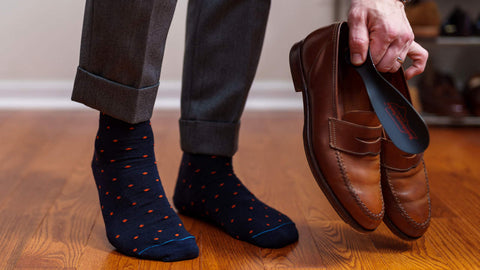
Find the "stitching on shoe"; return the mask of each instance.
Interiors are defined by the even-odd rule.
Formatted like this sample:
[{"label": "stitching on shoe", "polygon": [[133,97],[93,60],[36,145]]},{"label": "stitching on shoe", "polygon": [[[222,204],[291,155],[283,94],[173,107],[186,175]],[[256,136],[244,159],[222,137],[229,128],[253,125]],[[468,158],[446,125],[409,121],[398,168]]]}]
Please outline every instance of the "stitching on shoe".
[{"label": "stitching on shoe", "polygon": [[[341,170],[343,181],[344,183],[347,187],[350,193],[355,200],[357,205],[359,206],[363,213],[372,218],[376,220],[379,220],[383,218],[384,212],[385,211],[384,206],[383,196],[381,197],[382,203],[382,209],[380,213],[376,214],[370,211],[370,209],[365,205],[354,191],[353,187],[350,182],[349,179],[348,174],[343,164],[344,164],[342,157],[341,159],[341,154],[339,151],[335,151],[335,153],[337,157],[337,161]],[[380,185],[380,191],[381,189],[381,183]]]},{"label": "stitching on shoe", "polygon": [[425,175],[425,179],[427,186],[427,191],[428,209],[429,212],[428,217],[428,221],[430,221],[431,217],[431,205],[430,192],[429,181],[428,174],[427,172],[425,163],[423,157],[422,158],[422,162]]},{"label": "stitching on shoe", "polygon": [[[332,132],[329,132],[330,142],[332,142],[333,140],[333,145],[330,143],[330,147],[335,148],[336,144],[337,146],[336,137],[336,128],[334,124],[332,128],[332,123],[329,117],[328,121],[329,129],[333,130],[332,131]],[[333,134],[331,133],[333,132]]]},{"label": "stitching on shoe", "polygon": [[401,214],[407,221],[409,223],[418,229],[424,229],[430,223],[431,217],[431,205],[429,183],[428,177],[425,164],[423,159],[422,157],[422,162],[425,175],[425,179],[427,186],[427,190],[428,212],[428,216],[426,220],[424,222],[420,223],[416,221],[412,218],[410,216],[404,208],[398,198],[398,194],[393,187],[393,186],[390,180],[391,179],[390,174],[388,170],[385,171],[387,179],[387,181],[395,201],[396,202],[395,207],[399,210]]}]

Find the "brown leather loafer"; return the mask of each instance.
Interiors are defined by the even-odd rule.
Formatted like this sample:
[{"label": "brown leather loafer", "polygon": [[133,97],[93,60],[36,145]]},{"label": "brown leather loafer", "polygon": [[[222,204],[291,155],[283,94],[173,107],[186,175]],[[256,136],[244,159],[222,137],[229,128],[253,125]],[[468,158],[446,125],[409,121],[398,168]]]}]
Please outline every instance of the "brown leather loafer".
[{"label": "brown leather loafer", "polygon": [[[388,138],[382,139],[381,158],[381,181],[385,205],[385,215],[384,219],[385,223],[393,233],[405,240],[413,240],[417,239],[423,235],[429,227],[431,216],[431,205],[427,172],[423,158],[423,153],[419,154],[409,154],[399,150]],[[410,102],[411,98],[402,71],[401,70],[393,74],[383,74]]]},{"label": "brown leather loafer", "polygon": [[407,240],[415,240],[422,236],[426,231],[429,226],[431,215],[431,207],[427,174],[423,158],[423,154],[409,154],[399,150],[390,140],[386,139],[382,143],[382,151],[381,155],[382,163],[382,186],[386,213],[384,219],[385,223],[391,231],[401,238]]},{"label": "brown leather loafer", "polygon": [[304,143],[307,159],[315,179],[333,207],[343,220],[359,231],[366,232],[375,230],[383,219],[384,211],[380,182],[380,158],[382,127],[371,106],[361,79],[355,70],[346,61],[348,45],[348,27],[346,23],[339,23],[319,29],[310,34],[302,41],[294,45],[290,53],[290,65],[296,91],[302,91],[304,104]]}]

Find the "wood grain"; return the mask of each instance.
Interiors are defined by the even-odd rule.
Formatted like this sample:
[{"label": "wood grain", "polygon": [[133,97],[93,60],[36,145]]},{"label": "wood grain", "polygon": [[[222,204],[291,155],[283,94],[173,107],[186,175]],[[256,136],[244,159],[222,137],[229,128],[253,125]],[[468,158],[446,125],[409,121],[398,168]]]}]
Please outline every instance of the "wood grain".
[{"label": "wood grain", "polygon": [[[97,123],[98,113],[88,111],[72,112],[25,111],[17,112],[0,112],[0,140],[2,144],[0,157],[0,269],[319,269],[480,269],[480,233],[478,229],[480,222],[480,130],[469,128],[431,128],[431,145],[425,155],[430,180],[433,208],[432,226],[424,237],[414,242],[408,242],[398,239],[383,224],[372,234],[357,233],[341,221],[316,184],[309,170],[303,150],[301,112],[278,112],[246,113],[242,121],[239,150],[234,159],[235,170],[246,186],[262,200],[291,217],[295,222],[300,234],[300,242],[281,249],[262,249],[234,239],[209,224],[181,215],[186,228],[196,237],[200,250],[200,257],[189,261],[166,263],[128,257],[119,253],[108,243],[89,166]],[[155,112],[152,122],[155,134],[157,158],[160,175],[168,197],[172,197],[181,156],[178,139],[178,112]]]}]

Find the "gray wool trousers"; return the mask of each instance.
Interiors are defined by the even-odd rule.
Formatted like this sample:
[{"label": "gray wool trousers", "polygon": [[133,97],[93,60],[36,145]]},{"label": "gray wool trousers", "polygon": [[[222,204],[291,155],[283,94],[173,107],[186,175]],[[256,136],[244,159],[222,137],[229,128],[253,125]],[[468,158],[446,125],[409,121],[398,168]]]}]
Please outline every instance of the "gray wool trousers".
[{"label": "gray wool trousers", "polygon": [[[182,82],[180,130],[181,147],[183,151],[192,153],[231,156],[237,151],[240,119],[257,67],[263,43],[270,5],[270,0],[190,0],[188,4],[187,17],[186,39]],[[166,39],[177,0],[87,0],[85,11],[79,64],[72,94],[72,100],[79,102],[113,117],[133,124],[150,120],[159,84],[159,80]]]}]

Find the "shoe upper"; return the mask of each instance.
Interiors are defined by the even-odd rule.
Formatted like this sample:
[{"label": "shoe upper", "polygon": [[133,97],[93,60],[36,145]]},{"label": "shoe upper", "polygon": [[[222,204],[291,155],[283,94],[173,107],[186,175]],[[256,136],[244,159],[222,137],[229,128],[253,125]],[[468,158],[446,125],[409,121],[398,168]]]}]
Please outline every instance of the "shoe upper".
[{"label": "shoe upper", "polygon": [[[360,230],[374,230],[381,222],[385,215],[397,234],[406,239],[414,239],[423,235],[429,225],[431,216],[431,207],[427,174],[423,160],[423,154],[411,155],[399,150],[386,136],[382,126],[375,114],[371,105],[362,79],[353,68],[343,60],[349,57],[348,48],[348,26],[344,23],[339,23],[317,30],[306,37],[301,45],[301,58],[304,89],[304,102],[306,114],[304,133],[307,153],[312,171],[321,173],[321,177],[315,176],[321,187],[326,183],[327,191],[323,188],[326,195],[335,198],[332,204],[342,217],[343,210],[356,222],[353,226],[359,225]],[[395,73],[381,74],[409,100],[411,100],[403,71],[399,70]],[[343,209],[339,211],[336,205],[337,200]]]},{"label": "shoe upper", "polygon": [[429,193],[428,176],[423,158],[423,154],[409,154],[399,150],[390,140],[386,139],[382,143],[382,187],[385,200],[386,215],[390,222],[403,234],[410,238],[417,238],[422,236],[429,227],[431,216],[431,205]]},{"label": "shoe upper", "polygon": [[[385,205],[385,215],[389,226],[394,225],[393,231],[402,238],[409,240],[415,239],[420,237],[425,233],[429,226],[431,218],[431,204],[429,190],[428,175],[423,157],[423,153],[417,154],[409,154],[399,149],[386,137],[382,139],[381,156],[381,180],[382,189]],[[389,82],[391,82],[410,102],[411,98],[402,70],[392,74],[383,74]]]},{"label": "shoe upper", "polygon": [[371,106],[365,89],[362,80],[353,68],[343,60],[347,56],[348,40],[347,24],[343,23],[320,29],[312,33],[303,41],[302,54],[303,70],[307,86],[307,108],[310,112],[310,126],[306,127],[306,135],[309,139],[315,161],[328,185],[337,198],[350,215],[363,229],[372,230],[376,228],[382,220],[384,211],[380,182],[380,151],[381,145],[382,127]]}]

